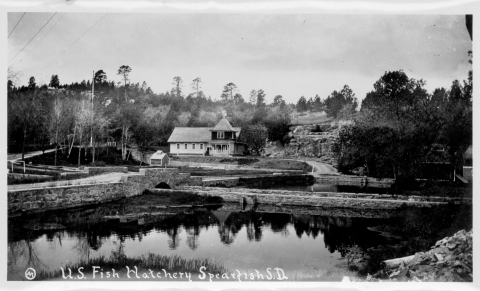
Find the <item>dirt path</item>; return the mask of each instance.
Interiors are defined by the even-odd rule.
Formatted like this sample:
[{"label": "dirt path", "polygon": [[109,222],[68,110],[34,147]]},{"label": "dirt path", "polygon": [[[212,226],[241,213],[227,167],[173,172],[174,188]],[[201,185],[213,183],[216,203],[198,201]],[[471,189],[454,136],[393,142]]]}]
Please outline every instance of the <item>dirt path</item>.
[{"label": "dirt path", "polygon": [[332,166],[328,164],[323,163],[314,161],[304,161],[307,163],[313,167],[314,167],[312,174],[313,176],[326,175],[340,175],[337,170]]}]

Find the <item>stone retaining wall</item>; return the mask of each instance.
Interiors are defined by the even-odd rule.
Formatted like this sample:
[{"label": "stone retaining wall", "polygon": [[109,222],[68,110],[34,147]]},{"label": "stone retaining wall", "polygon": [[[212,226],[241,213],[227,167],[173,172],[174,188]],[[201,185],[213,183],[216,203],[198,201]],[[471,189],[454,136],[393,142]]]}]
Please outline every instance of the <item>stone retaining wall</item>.
[{"label": "stone retaining wall", "polygon": [[349,198],[353,199],[392,200],[411,202],[426,202],[459,203],[465,203],[472,204],[472,198],[448,197],[436,197],[432,196],[428,197],[424,196],[408,196],[392,194],[355,193],[337,192],[309,192],[285,190],[257,189],[235,188],[231,188],[227,189],[223,188],[211,187],[181,186],[176,188],[179,190],[196,191],[206,191],[210,193],[218,193],[219,195],[223,193],[235,193],[247,195],[265,194],[278,195],[305,196],[327,197],[332,198]]},{"label": "stone retaining wall", "polygon": [[228,177],[224,178],[214,179],[202,181],[202,185],[208,187],[227,187],[225,188],[237,187],[239,184],[239,177]]},{"label": "stone retaining wall", "polygon": [[140,169],[141,175],[135,175],[125,176],[117,183],[90,184],[49,187],[8,191],[8,213],[10,217],[24,213],[32,213],[47,210],[53,210],[84,206],[106,202],[126,197],[141,195],[145,189],[155,188],[161,182],[166,183],[173,189],[180,185],[185,186],[201,186],[201,177],[190,177],[190,174],[179,173],[177,169],[157,169]]},{"label": "stone retaining wall", "polygon": [[109,183],[107,184],[99,184],[72,186],[56,187],[22,190],[14,190],[8,192],[8,216],[25,212],[32,213],[42,211],[47,209],[49,210],[62,209],[106,202],[125,197],[124,183]]},{"label": "stone retaining wall", "polygon": [[315,182],[313,176],[309,175],[302,174],[300,175],[263,175],[252,177],[230,177],[207,180],[203,181],[203,186],[208,187],[228,187],[226,188],[236,187],[253,186],[258,187],[274,185],[311,185]]},{"label": "stone retaining wall", "polygon": [[358,176],[346,175],[320,175],[315,178],[316,182],[325,183],[332,183],[338,185],[365,186],[366,182],[368,187],[386,188],[390,188],[395,181],[395,179],[385,178],[378,178]]},{"label": "stone retaining wall", "polygon": [[440,197],[435,197],[429,200],[414,199],[404,196],[399,196],[372,194],[365,195],[361,194],[347,193],[308,192],[273,190],[239,189],[231,189],[207,187],[179,187],[178,190],[200,195],[205,196],[217,196],[221,197],[227,202],[235,202],[254,201],[261,204],[306,206],[323,207],[350,208],[373,209],[396,209],[404,206],[429,207],[433,205],[452,203],[471,203],[471,200],[464,200],[451,198],[450,200]]}]

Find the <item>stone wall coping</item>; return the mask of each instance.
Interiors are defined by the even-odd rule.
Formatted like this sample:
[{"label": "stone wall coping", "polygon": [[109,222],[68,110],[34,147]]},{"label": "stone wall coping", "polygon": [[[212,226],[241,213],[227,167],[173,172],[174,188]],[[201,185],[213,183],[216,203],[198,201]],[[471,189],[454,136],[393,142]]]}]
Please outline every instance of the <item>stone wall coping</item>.
[{"label": "stone wall coping", "polygon": [[141,168],[139,169],[139,173],[145,173],[149,171],[152,172],[163,172],[170,171],[172,172],[180,170],[177,168],[155,168],[151,167],[153,168]]},{"label": "stone wall coping", "polygon": [[92,169],[128,169],[128,167],[126,166],[109,166],[107,167],[84,167],[85,170]]},{"label": "stone wall coping", "polygon": [[[399,204],[408,204],[417,205],[421,204],[428,205],[441,205],[448,204],[448,202],[417,201],[400,200],[380,199],[357,198],[341,197],[322,197],[311,195],[296,195],[270,194],[251,193],[233,192],[224,193],[226,194],[239,195],[253,197],[258,196],[265,197],[270,196],[268,197],[287,198],[300,198],[320,200],[349,200],[367,202],[375,202],[373,203],[382,202]],[[207,191],[201,191],[191,191],[197,194],[212,194],[222,196],[222,194],[214,193]],[[186,190],[181,190],[161,189],[161,191],[172,193],[181,192]],[[309,206],[315,206],[314,204]]]},{"label": "stone wall coping", "polygon": [[[236,189],[234,188],[230,188],[208,187],[188,186],[184,186],[179,189],[184,190],[191,190],[203,191],[207,192],[209,190],[218,191],[222,191],[226,193],[246,195],[278,195],[307,197],[332,198],[353,199],[358,200],[363,199],[379,201],[387,200],[390,201],[415,202],[430,202],[428,201],[411,201],[400,199],[385,199],[373,198],[375,199],[368,198],[346,197],[337,197],[340,196],[373,196],[377,197],[382,196],[389,196],[393,198],[393,196],[397,196],[406,197],[401,195],[384,194],[370,193],[359,193],[337,192],[308,192],[298,191],[280,190],[258,189],[248,189],[242,188],[246,192],[231,191]],[[450,201],[462,201],[471,202],[473,198],[451,197],[446,197],[432,196],[428,197],[420,196],[412,196],[407,196],[408,198],[419,199],[445,200]],[[278,192],[274,194],[270,193],[259,193],[256,191],[274,191]],[[319,195],[331,195],[329,196],[317,196]],[[292,194],[281,194],[286,192]],[[437,201],[429,201],[432,202],[439,202]]]},{"label": "stone wall coping", "polygon": [[72,188],[79,188],[92,186],[99,185],[104,185],[121,184],[125,184],[122,182],[108,182],[104,183],[93,183],[89,184],[69,185],[63,185],[59,186],[43,187],[33,188],[19,189],[15,189],[9,190],[6,192],[10,193],[21,192],[39,190],[53,189]]},{"label": "stone wall coping", "polygon": [[334,177],[340,179],[366,179],[370,181],[381,182],[393,182],[396,180],[393,178],[379,178],[363,176],[347,175],[339,175],[323,174],[319,174],[319,177],[317,177],[321,180],[322,177],[328,178],[332,178]]}]

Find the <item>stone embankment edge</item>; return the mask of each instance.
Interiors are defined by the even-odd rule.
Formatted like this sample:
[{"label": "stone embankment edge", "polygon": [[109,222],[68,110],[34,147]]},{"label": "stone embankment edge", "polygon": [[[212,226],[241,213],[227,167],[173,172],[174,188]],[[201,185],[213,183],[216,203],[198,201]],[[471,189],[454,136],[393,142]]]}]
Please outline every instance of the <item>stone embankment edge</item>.
[{"label": "stone embankment edge", "polygon": [[14,190],[8,191],[8,216],[11,217],[51,210],[63,209],[93,205],[143,194],[144,190],[154,188],[160,183],[164,183],[174,188],[178,185],[182,185],[201,186],[201,177],[190,177],[190,174],[180,173],[178,169],[140,169],[140,175],[125,176],[121,178],[120,182],[108,183],[101,183],[77,185],[69,185],[53,187],[45,187],[32,189]]},{"label": "stone embankment edge", "polygon": [[177,190],[184,190],[205,191],[213,193],[217,192],[228,193],[246,194],[250,195],[261,194],[289,195],[300,196],[334,197],[338,198],[371,199],[382,199],[403,201],[416,202],[439,202],[468,203],[472,203],[472,198],[450,197],[436,197],[432,196],[428,197],[422,196],[404,196],[392,194],[359,193],[335,192],[307,192],[301,191],[281,190],[259,189],[237,188],[227,188],[209,187],[187,186],[178,186]]},{"label": "stone embankment edge", "polygon": [[333,183],[337,185],[345,185],[362,186],[384,188],[390,188],[393,183],[394,185],[395,179],[389,178],[376,178],[360,176],[344,175],[331,175],[325,174],[327,175],[319,175],[315,177],[315,182],[322,182]]},{"label": "stone embankment edge", "polygon": [[403,200],[381,199],[355,198],[337,197],[322,197],[314,195],[305,195],[301,192],[291,193],[274,194],[273,190],[268,194],[242,192],[224,191],[225,189],[219,187],[217,191],[194,189],[188,189],[185,187],[181,190],[152,189],[152,193],[172,193],[188,191],[190,193],[205,196],[217,196],[222,198],[227,202],[247,203],[248,204],[255,203],[277,205],[307,206],[322,207],[353,208],[374,209],[395,209],[405,206],[403,205],[418,207],[430,207],[433,205],[439,205],[448,204],[448,202],[424,201],[413,201]]}]

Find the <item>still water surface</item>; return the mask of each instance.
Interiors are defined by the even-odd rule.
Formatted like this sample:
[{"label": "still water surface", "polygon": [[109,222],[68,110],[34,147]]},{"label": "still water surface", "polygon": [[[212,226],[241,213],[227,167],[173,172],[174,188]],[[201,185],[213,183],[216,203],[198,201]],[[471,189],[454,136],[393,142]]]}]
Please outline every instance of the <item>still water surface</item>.
[{"label": "still water surface", "polygon": [[23,280],[25,271],[29,267],[33,267],[37,270],[56,270],[68,263],[103,256],[108,257],[122,246],[126,256],[133,257],[148,253],[167,255],[178,255],[184,258],[210,258],[221,263],[230,270],[251,271],[257,270],[263,273],[269,268],[282,268],[289,277],[310,278],[317,280],[338,280],[345,274],[350,274],[344,257],[347,247],[354,245],[366,247],[391,243],[392,238],[381,237],[378,233],[370,231],[367,227],[388,223],[388,219],[342,217],[301,214],[273,213],[233,210],[231,206],[213,210],[198,210],[189,214],[180,213],[175,215],[163,216],[145,224],[134,221],[129,223],[109,222],[101,222],[97,219],[110,210],[100,207],[93,210],[82,210],[49,216],[31,218],[29,223],[37,221],[62,223],[68,229],[56,231],[32,231],[21,228],[26,222],[10,223],[8,251],[8,280]]}]

